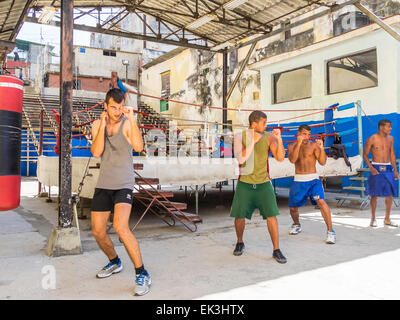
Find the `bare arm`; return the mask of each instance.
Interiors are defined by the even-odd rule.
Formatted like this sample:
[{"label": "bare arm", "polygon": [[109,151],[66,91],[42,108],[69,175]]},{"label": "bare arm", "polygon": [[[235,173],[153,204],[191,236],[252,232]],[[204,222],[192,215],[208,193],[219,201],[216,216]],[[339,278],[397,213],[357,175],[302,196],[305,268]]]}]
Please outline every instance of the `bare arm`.
[{"label": "bare arm", "polygon": [[125,136],[132,147],[136,152],[140,152],[142,151],[144,146],[143,139],[135,118],[133,113],[133,109],[131,108],[124,108],[124,112],[128,119],[128,123],[124,128],[124,132]]},{"label": "bare arm", "polygon": [[284,161],[285,157],[285,151],[282,140],[281,133],[279,129],[274,129],[272,134],[269,134],[268,139],[268,143],[270,147],[270,149],[275,159],[280,162]]},{"label": "bare arm", "polygon": [[371,149],[373,142],[373,138],[371,137],[369,137],[366,142],[363,152],[363,160],[370,170],[371,174],[374,175],[378,174],[378,172],[372,165],[369,160],[368,156],[371,150]]},{"label": "bare arm", "polygon": [[320,165],[325,165],[327,161],[327,156],[324,149],[323,142],[322,140],[317,140],[316,143],[315,154],[316,158]]},{"label": "bare arm", "polygon": [[293,143],[288,146],[288,156],[289,160],[291,163],[295,163],[298,159],[300,149],[301,145],[300,143],[296,142],[297,143]]},{"label": "bare arm", "polygon": [[[253,151],[255,143],[260,140],[263,136],[258,134],[255,138],[251,137],[252,135],[250,134],[246,131],[247,148],[246,146],[245,148],[242,142],[242,133],[240,134],[235,135],[234,140],[234,150],[235,156],[238,160],[239,164],[242,164],[246,162],[250,157]],[[257,141],[253,141],[256,139]]]},{"label": "bare arm", "polygon": [[288,156],[289,160],[291,163],[295,163],[298,159],[299,153],[303,139],[304,138],[300,135],[298,135],[297,138],[297,142],[293,143],[288,146]]},{"label": "bare arm", "polygon": [[106,120],[107,116],[106,112],[103,112],[100,120],[95,120],[92,125],[92,141],[91,150],[93,157],[97,158],[101,157],[102,154],[104,150],[104,134],[106,126]]},{"label": "bare arm", "polygon": [[395,156],[394,145],[394,138],[392,138],[391,141],[391,161],[395,176],[396,181],[398,178],[399,180],[399,174],[397,170],[396,155]]}]

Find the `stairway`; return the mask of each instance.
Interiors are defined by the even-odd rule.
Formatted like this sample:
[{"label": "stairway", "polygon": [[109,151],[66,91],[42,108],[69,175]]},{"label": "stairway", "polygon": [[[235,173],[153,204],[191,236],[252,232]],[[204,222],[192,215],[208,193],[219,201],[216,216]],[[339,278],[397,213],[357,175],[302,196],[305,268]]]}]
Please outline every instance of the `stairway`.
[{"label": "stairway", "polygon": [[335,197],[338,201],[338,206],[342,206],[347,201],[361,201],[360,208],[361,210],[366,209],[369,205],[370,200],[369,196],[365,195],[366,188],[364,183],[369,179],[363,175],[368,172],[369,172],[369,168],[361,168],[357,170],[358,174],[354,177],[350,177],[349,180],[359,184],[359,186],[346,186],[342,188],[343,191],[351,191],[360,192],[359,196],[352,194],[349,192],[347,194]]},{"label": "stairway", "polygon": [[187,204],[180,202],[174,202],[170,200],[174,196],[173,192],[167,192],[159,191],[157,187],[160,181],[156,178],[146,178],[141,176],[137,171],[143,169],[143,164],[134,164],[135,176],[134,199],[145,207],[145,210],[131,231],[133,231],[148,212],[151,212],[157,216],[170,226],[174,226],[176,221],[181,222],[189,231],[194,232],[197,230],[197,223],[201,223],[202,219],[197,215],[182,211],[187,209]]}]

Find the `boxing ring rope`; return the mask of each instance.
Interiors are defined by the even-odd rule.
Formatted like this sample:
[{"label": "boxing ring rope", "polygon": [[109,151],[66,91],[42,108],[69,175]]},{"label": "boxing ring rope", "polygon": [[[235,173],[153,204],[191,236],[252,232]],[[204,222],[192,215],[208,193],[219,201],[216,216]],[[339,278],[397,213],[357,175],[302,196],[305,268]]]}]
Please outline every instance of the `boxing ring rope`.
[{"label": "boxing ring rope", "polygon": [[[268,112],[316,111],[297,116],[284,118],[273,122],[279,125],[272,125],[267,129],[269,130],[277,128],[284,132],[297,130],[298,126],[290,126],[280,125],[281,122],[302,118],[331,110],[341,111],[350,109],[355,107],[354,103],[339,105],[339,103],[335,103],[327,108],[291,109],[252,109],[239,107],[237,108],[226,108],[213,106],[209,106],[159,97],[131,91],[135,95],[161,100],[177,103],[184,105],[210,109],[229,110],[239,112],[243,111],[248,112],[258,110]],[[181,127],[201,127],[209,124],[217,126],[217,132],[218,130],[218,126],[248,127],[240,124],[222,123],[205,120],[186,119],[182,118],[165,116],[169,121],[170,119],[191,122],[191,123],[180,124]],[[337,136],[341,137],[350,134],[355,133],[358,129],[353,129],[346,132],[326,133],[322,133],[318,135],[312,135],[311,140],[316,139],[316,137],[323,138],[331,136]],[[338,119],[340,120],[329,121],[325,121],[321,123],[310,125],[311,128],[315,128],[325,126],[331,124],[342,124],[353,119]],[[143,126],[139,124],[139,129],[150,130],[157,129],[166,132],[169,125],[165,124],[158,124],[158,126],[151,126],[147,125]],[[90,115],[88,112],[97,108],[103,105],[105,101],[103,101],[91,107],[73,112],[74,115],[86,112]],[[74,128],[80,128],[88,126],[96,119],[92,118],[88,121],[83,123],[78,123],[74,124]],[[156,117],[156,115],[135,110],[134,111],[135,113],[146,117]],[[89,140],[90,135],[82,133],[72,137],[86,136]],[[55,116],[58,124],[58,116],[57,112],[53,110]],[[284,143],[296,142],[295,140],[284,141]],[[179,129],[174,131],[180,132],[188,129]],[[142,133],[146,136],[146,131]],[[281,136],[284,138],[290,136]]]},{"label": "boxing ring rope", "polygon": [[[257,110],[267,112],[292,112],[296,111],[307,112],[302,115],[290,117],[286,117],[279,120],[275,120],[270,123],[267,130],[277,128],[284,132],[290,132],[298,130],[299,125],[281,124],[281,122],[286,122],[292,120],[299,119],[323,113],[336,111],[338,112],[351,109],[357,105],[358,109],[362,108],[360,102],[341,105],[336,103],[326,108],[294,109],[254,109],[238,107],[239,108],[227,108],[203,105],[159,97],[133,92],[134,94],[155,99],[164,100],[190,107],[196,107],[220,110],[227,110],[239,112],[249,112]],[[358,132],[359,136],[358,141],[353,141],[343,144],[347,148],[358,142],[361,146],[359,150],[362,150],[362,131],[361,127],[340,132],[335,131],[331,132],[326,131],[327,125],[332,127],[354,121],[353,117],[346,119],[328,119],[325,118],[318,123],[310,124],[311,129],[324,128],[325,132],[311,135],[311,140],[320,139],[350,136]],[[189,122],[178,126],[183,127],[203,127],[208,129],[208,132],[218,131],[218,126],[239,127],[249,127],[242,124],[222,123],[207,120],[187,119],[166,115],[162,117],[168,121],[175,120]],[[151,130],[155,129],[164,132],[168,130],[179,133],[183,131],[188,132],[191,130],[196,134],[196,130],[188,129],[170,129],[168,124],[157,124],[159,126],[139,125],[140,129],[147,130]],[[213,157],[216,145],[212,146],[206,143],[203,145],[201,140],[198,149],[198,156],[202,158],[203,154],[202,150],[208,151],[208,157]],[[89,112],[103,105],[104,101],[85,109],[76,111],[75,110],[74,115],[86,113],[90,116]],[[289,138],[295,138],[296,134],[290,135],[282,135],[284,145],[297,141]],[[75,128],[80,128],[88,126],[95,120],[94,117],[90,117],[86,122],[74,125]],[[134,110],[136,114],[146,117],[152,117],[157,118],[157,114],[153,114]],[[73,149],[90,149],[90,146],[78,146]],[[86,134],[79,133],[72,138],[87,136]],[[358,124],[360,124],[360,119],[361,111],[357,113]],[[207,125],[212,126],[216,126],[216,130],[213,128],[207,128]],[[228,179],[235,179],[230,173]],[[325,145],[324,149],[329,149],[330,145]],[[196,185],[202,180],[195,181]],[[160,184],[166,182],[161,179]],[[280,178],[277,175],[273,179]],[[359,157],[363,153],[360,151]],[[142,135],[146,135],[145,131]],[[361,133],[361,141],[360,139],[360,131]],[[272,157],[271,161],[275,160]],[[220,181],[227,180],[225,176],[225,179]],[[229,149],[225,147],[225,150]]]}]

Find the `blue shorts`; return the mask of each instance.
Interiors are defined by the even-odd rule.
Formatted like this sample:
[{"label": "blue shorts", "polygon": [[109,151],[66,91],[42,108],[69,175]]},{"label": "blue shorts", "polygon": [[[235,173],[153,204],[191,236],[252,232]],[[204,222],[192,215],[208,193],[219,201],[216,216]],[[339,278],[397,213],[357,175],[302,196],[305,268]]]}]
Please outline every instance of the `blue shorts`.
[{"label": "blue shorts", "polygon": [[392,196],[396,196],[395,178],[392,165],[376,164],[372,164],[373,167],[378,170],[379,174],[375,175],[370,174],[368,178],[368,182],[366,188],[366,194],[372,196],[380,196],[385,197]]},{"label": "blue shorts", "polygon": [[290,189],[289,198],[289,202],[288,206],[293,208],[298,207],[305,206],[307,203],[307,199],[310,198],[312,204],[316,206],[316,200],[325,199],[323,186],[321,181],[318,179],[314,179],[314,180],[302,182],[294,181]]}]

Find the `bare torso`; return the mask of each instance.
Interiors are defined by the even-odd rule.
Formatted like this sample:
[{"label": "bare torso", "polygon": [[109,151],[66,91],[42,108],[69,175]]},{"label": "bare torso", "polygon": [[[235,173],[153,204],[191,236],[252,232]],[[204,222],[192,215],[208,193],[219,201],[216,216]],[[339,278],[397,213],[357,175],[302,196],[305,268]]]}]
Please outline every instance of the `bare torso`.
[{"label": "bare torso", "polygon": [[393,137],[389,136],[385,137],[377,134],[374,134],[374,135],[370,137],[371,141],[371,146],[370,151],[372,156],[372,160],[373,162],[382,163],[390,163],[391,161],[391,151],[393,143]]},{"label": "bare torso", "polygon": [[[315,142],[310,141],[305,144],[303,143],[300,148],[299,155],[297,160],[295,163],[295,170],[296,174],[307,174],[316,173],[316,164],[317,158],[315,153],[316,147],[317,147]],[[296,146],[297,142],[294,144],[294,148]]]}]

